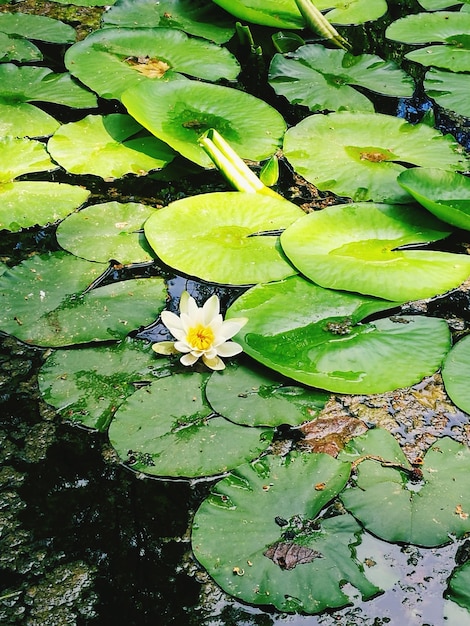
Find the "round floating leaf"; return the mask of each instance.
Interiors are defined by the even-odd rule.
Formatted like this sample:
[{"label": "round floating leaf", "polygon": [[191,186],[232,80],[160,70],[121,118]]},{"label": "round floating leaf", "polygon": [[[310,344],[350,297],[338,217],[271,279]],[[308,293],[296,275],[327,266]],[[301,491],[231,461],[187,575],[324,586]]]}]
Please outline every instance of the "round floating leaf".
[{"label": "round floating leaf", "polygon": [[190,34],[208,39],[217,43],[227,42],[235,32],[234,20],[210,2],[203,0],[161,0],[157,3],[153,0],[119,0],[112,8],[103,15],[103,26],[108,27],[114,26],[121,27],[167,27],[184,31]]},{"label": "round floating leaf", "polygon": [[119,99],[124,91],[143,82],[152,82],[157,81],[169,71],[169,77],[176,71],[207,80],[216,80],[223,78],[234,80],[240,71],[240,67],[236,59],[228,50],[207,41],[190,38],[181,31],[169,28],[105,28],[92,33],[85,39],[70,47],[65,56],[66,67],[85,84],[104,97]]},{"label": "round floating leaf", "polygon": [[470,106],[468,98],[468,88],[470,78],[468,74],[460,74],[453,71],[444,71],[431,68],[426,74],[423,84],[427,95],[435,101],[440,106],[455,112],[460,115],[470,117]]},{"label": "round floating leaf", "polygon": [[367,315],[393,307],[392,303],[364,296],[323,289],[299,277],[293,277],[281,282],[255,286],[237,299],[227,312],[227,318],[245,316],[249,320],[235,338],[249,356],[288,377],[311,386],[339,393],[379,393],[414,384],[437,370],[450,347],[450,333],[445,321],[437,318],[415,317],[381,319],[368,323],[360,323]]},{"label": "round floating leaf", "polygon": [[375,55],[367,54],[355,56],[343,50],[326,48],[320,45],[303,45],[287,56],[279,54],[274,55],[269,68],[269,82],[278,95],[283,95],[292,103],[307,106],[310,110],[327,109],[332,111],[339,110],[373,111],[374,107],[369,99],[349,85],[357,85],[382,94],[400,97],[412,97],[415,83],[395,63],[383,60]]},{"label": "round floating leaf", "polygon": [[175,154],[168,146],[153,136],[139,134],[142,130],[141,126],[130,116],[122,114],[111,114],[106,116],[90,115],[79,121],[62,125],[49,140],[48,149],[53,158],[68,171],[77,174],[93,174],[109,180],[121,177],[129,173],[143,176],[151,170],[162,168],[174,158]]},{"label": "round floating leaf", "polygon": [[170,83],[159,83],[147,81],[123,93],[122,100],[130,114],[155,135],[167,143],[187,158],[204,167],[214,167],[212,160],[198,143],[199,136],[210,128],[216,129],[238,154],[242,158],[254,160],[262,160],[271,156],[279,147],[286,127],[284,119],[276,110],[261,100],[247,93],[227,87],[192,81],[174,81]]},{"label": "round floating leaf", "polygon": [[442,375],[446,391],[453,403],[466,412],[470,414],[470,391],[469,387],[470,367],[470,338],[468,335],[456,343],[447,356],[442,369]]},{"label": "round floating leaf", "polygon": [[455,6],[455,0],[418,0],[421,7],[422,7],[428,11],[435,11],[453,6]]},{"label": "round floating leaf", "polygon": [[305,27],[305,23],[294,0],[270,0],[269,5],[262,0],[214,0],[215,3],[237,18],[256,24],[278,28],[282,28],[301,29]]},{"label": "round floating leaf", "polygon": [[74,42],[76,38],[76,33],[74,28],[58,20],[50,18],[45,16],[22,13],[0,13],[0,32],[12,35],[29,38],[35,40],[61,44]]},{"label": "round floating leaf", "polygon": [[464,564],[454,570],[448,582],[448,588],[446,592],[445,597],[455,602],[460,606],[470,611],[470,561],[466,561]]},{"label": "round floating leaf", "polygon": [[43,58],[41,51],[31,42],[15,35],[11,36],[0,31],[0,62],[15,61],[22,63],[37,61],[41,61]]},{"label": "round floating leaf", "polygon": [[407,247],[436,241],[450,235],[444,224],[418,208],[368,203],[353,203],[331,206],[324,210],[308,214],[287,228],[281,236],[281,245],[287,256],[298,270],[312,280],[323,287],[357,292],[395,301],[407,301],[431,297],[457,287],[470,276],[470,256],[431,250],[406,249]]},{"label": "round floating leaf", "polygon": [[205,281],[241,285],[280,279],[295,273],[295,269],[287,262],[279,249],[279,229],[283,229],[304,214],[300,209],[285,200],[254,193],[232,192],[217,192],[190,197],[179,200],[156,212],[148,219],[144,226],[145,234],[151,246],[163,262],[183,273],[197,277]]},{"label": "round floating leaf", "polygon": [[59,252],[48,255],[36,255],[7,271],[0,277],[0,329],[29,344],[58,347],[94,341],[117,340],[143,325],[151,323],[165,306],[166,292],[162,279],[139,279],[119,282],[96,288],[83,294],[84,290],[102,273],[106,266],[102,264],[92,263],[63,252]]},{"label": "round floating leaf", "polygon": [[[321,190],[329,190],[339,195],[351,196],[354,201],[371,200],[378,202],[410,202],[411,198],[396,181],[397,175],[406,168],[402,163],[424,166],[466,170],[470,164],[455,140],[424,124],[413,125],[402,119],[383,114],[353,113],[344,111],[323,115],[309,116],[286,132],[284,142],[284,152],[296,171]],[[328,149],[318,149],[319,146],[328,146]]]},{"label": "round floating leaf", "polygon": [[[350,445],[355,451],[361,443],[361,456],[365,456],[367,460],[358,463],[356,485],[342,492],[341,499],[345,506],[365,527],[368,531],[389,542],[401,542],[430,547],[450,543],[453,534],[458,539],[470,531],[470,494],[468,488],[468,474],[470,470],[470,448],[447,437],[439,439],[426,453],[421,467],[422,479],[417,481],[407,462],[397,468],[395,459],[389,457],[388,446],[384,449],[369,432],[346,445],[346,451]],[[372,455],[375,459],[367,459],[368,455]]]},{"label": "round floating leaf", "polygon": [[113,345],[55,351],[47,359],[38,374],[39,389],[45,401],[57,409],[64,419],[101,431],[106,430],[120,404],[140,387],[148,385],[157,377],[169,374],[167,359],[156,359],[149,343],[127,340]]},{"label": "round floating leaf", "polygon": [[398,178],[398,182],[423,206],[440,219],[459,228],[470,230],[470,179],[458,173],[434,168],[414,168],[402,172]]},{"label": "round floating leaf", "polygon": [[109,429],[109,438],[121,458],[129,463],[133,469],[153,475],[177,477],[199,477],[220,474],[255,458],[269,446],[272,431],[238,426],[219,416],[211,416],[212,410],[203,396],[207,375],[191,372],[163,378],[136,392],[121,405]]},{"label": "round floating leaf", "polygon": [[326,18],[331,22],[337,24],[360,24],[369,21],[376,20],[386,13],[388,7],[387,6],[386,0],[376,0],[372,3],[368,0],[351,0],[347,2],[343,0],[316,0],[314,4],[320,11],[324,12]]},{"label": "round floating leaf", "polygon": [[17,177],[28,173],[46,171],[52,170],[58,168],[52,162],[43,144],[38,141],[25,138],[19,138],[7,137],[0,139],[0,185],[13,181]]},{"label": "round floating leaf", "polygon": [[139,203],[127,203],[109,202],[90,206],[71,215],[58,226],[57,233],[57,239],[61,247],[75,255],[92,261],[107,262],[112,259],[116,260],[123,264],[151,261],[154,257],[143,233],[144,222],[153,214],[154,209]]},{"label": "round floating leaf", "polygon": [[6,229],[12,231],[16,231],[36,225],[44,225],[55,222],[65,217],[81,205],[88,199],[90,192],[85,188],[73,185],[43,181],[15,181],[0,185],[0,229]]},{"label": "round floating leaf", "polygon": [[274,374],[263,373],[243,365],[231,364],[221,372],[214,372],[207,383],[206,390],[207,398],[210,404],[216,412],[237,423],[252,426],[278,426],[283,424],[298,425],[306,421],[314,419],[323,407],[330,395],[323,392],[294,385]]},{"label": "round floating leaf", "polygon": [[19,138],[34,138],[45,137],[51,135],[59,128],[60,124],[57,120],[37,107],[27,103],[21,103],[14,105],[0,103],[0,136],[5,137],[9,136]]},{"label": "round floating leaf", "polygon": [[318,512],[344,487],[349,475],[349,465],[324,454],[299,454],[286,457],[267,457],[248,465],[244,465],[216,484],[195,515],[192,532],[192,546],[196,557],[224,591],[248,603],[258,605],[274,605],[279,611],[313,613],[349,604],[349,599],[342,589],[345,579],[358,590],[365,600],[381,591],[365,577],[363,569],[356,559],[354,549],[360,535],[360,528],[349,515],[317,519]]}]

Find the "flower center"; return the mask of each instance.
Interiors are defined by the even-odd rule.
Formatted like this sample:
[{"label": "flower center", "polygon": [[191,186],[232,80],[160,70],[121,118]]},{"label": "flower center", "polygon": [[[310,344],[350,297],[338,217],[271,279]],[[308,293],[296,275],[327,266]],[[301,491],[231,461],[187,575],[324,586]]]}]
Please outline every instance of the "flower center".
[{"label": "flower center", "polygon": [[203,326],[201,323],[189,329],[187,336],[187,343],[195,349],[203,351],[208,350],[212,345],[214,341],[215,336],[211,328],[207,326]]}]

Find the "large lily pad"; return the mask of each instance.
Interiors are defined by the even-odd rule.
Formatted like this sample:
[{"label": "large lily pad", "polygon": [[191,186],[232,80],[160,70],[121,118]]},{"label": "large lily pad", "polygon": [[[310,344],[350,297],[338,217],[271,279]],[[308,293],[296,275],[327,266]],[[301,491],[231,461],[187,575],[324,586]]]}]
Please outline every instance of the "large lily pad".
[{"label": "large lily pad", "polygon": [[166,290],[162,279],[139,279],[119,282],[96,288],[83,294],[84,290],[104,271],[106,265],[89,262],[63,252],[46,255],[37,255],[6,271],[0,278],[0,329],[25,342],[36,345],[58,347],[94,341],[115,340],[125,337],[129,332],[154,321],[165,305]]},{"label": "large lily pad", "polygon": [[351,0],[347,2],[343,0],[315,0],[315,4],[316,8],[323,12],[329,21],[336,24],[361,24],[365,22],[376,20],[386,13],[388,7],[386,0],[374,0],[374,3],[369,0]]},{"label": "large lily pad", "polygon": [[108,180],[121,177],[126,174],[146,175],[149,171],[164,168],[176,155],[166,144],[154,137],[142,132],[142,127],[130,116],[116,113],[105,116],[90,115],[78,121],[62,125],[49,140],[48,149],[54,160],[64,167],[67,171],[77,174],[93,174]]},{"label": "large lily pad", "polygon": [[65,56],[66,67],[85,84],[105,98],[114,98],[119,99],[124,91],[143,82],[157,81],[169,71],[168,77],[177,72],[212,81],[222,78],[235,79],[241,69],[234,56],[226,49],[204,40],[191,38],[181,31],[170,28],[115,28],[105,28],[92,33],[85,39],[70,47]]},{"label": "large lily pad", "polygon": [[448,588],[446,592],[446,597],[458,604],[460,606],[470,611],[470,561],[467,561],[454,570],[448,582]]},{"label": "large lily pad", "polygon": [[270,430],[239,426],[219,416],[212,416],[212,410],[204,397],[204,388],[207,374],[184,373],[157,380],[147,387],[136,392],[121,405],[109,429],[109,438],[121,458],[129,463],[133,469],[153,475],[177,477],[199,477],[220,474],[257,457],[268,447],[272,434]]},{"label": "large lily pad", "polygon": [[[441,438],[426,452],[421,466],[422,478],[416,478],[393,436],[387,431],[382,431],[380,436],[375,435],[373,430],[348,442],[340,457],[345,460],[350,460],[349,451],[366,459],[358,464],[356,484],[341,494],[341,499],[348,510],[352,512],[370,532],[389,542],[401,542],[430,547],[450,543],[453,535],[458,538],[470,532],[470,494],[468,488],[468,474],[470,470],[470,448],[447,437]],[[368,460],[368,454],[376,458]],[[402,461],[396,462],[401,455]]]},{"label": "large lily pad", "polygon": [[208,39],[217,43],[227,42],[233,35],[235,31],[234,20],[226,13],[206,0],[161,0],[157,3],[153,0],[118,0],[111,9],[104,14],[102,22],[104,27],[165,27],[182,30],[190,34]]},{"label": "large lily pad", "polygon": [[286,380],[267,371],[261,372],[245,365],[231,364],[222,372],[214,372],[207,383],[206,390],[207,399],[216,412],[239,424],[251,426],[276,426],[287,424],[294,426],[313,419],[319,414],[329,396],[323,392],[291,384]]},{"label": "large lily pad", "polygon": [[466,336],[455,344],[446,358],[442,370],[442,375],[446,391],[453,403],[466,412],[470,414],[470,391],[469,387],[470,371],[470,337]]},{"label": "large lily pad", "polygon": [[267,457],[251,464],[242,466],[214,486],[211,493],[196,512],[192,532],[192,546],[196,557],[220,586],[228,593],[250,604],[273,605],[280,611],[289,612],[315,613],[349,604],[350,600],[342,588],[345,580],[358,590],[365,600],[381,591],[365,577],[363,569],[356,559],[354,549],[360,534],[360,528],[348,514],[321,519],[317,517],[322,508],[342,489],[349,476],[349,465],[324,454],[303,455],[290,455],[286,458]]},{"label": "large lily pad", "polygon": [[368,323],[360,322],[369,315],[393,307],[392,303],[364,296],[324,289],[299,277],[293,277],[280,282],[256,286],[239,297],[227,311],[227,318],[245,316],[249,320],[236,336],[236,340],[252,358],[290,378],[311,386],[339,393],[379,393],[416,383],[437,370],[450,347],[450,333],[445,321],[437,318],[415,317],[381,319]]},{"label": "large lily pad", "polygon": [[284,142],[284,153],[297,172],[320,189],[332,191],[339,195],[350,196],[354,201],[371,200],[377,202],[410,202],[411,198],[396,181],[397,175],[405,169],[404,163],[430,167],[466,170],[470,165],[468,160],[462,153],[462,149],[453,138],[446,136],[424,124],[413,125],[402,119],[383,114],[353,113],[344,111],[329,114],[309,116],[286,132]]},{"label": "large lily pad", "polygon": [[458,173],[435,168],[413,168],[401,173],[398,178],[398,182],[423,206],[440,219],[459,228],[470,230],[470,179]]},{"label": "large lily pad", "polygon": [[45,401],[54,407],[64,419],[95,429],[103,431],[107,429],[118,407],[140,387],[148,385],[157,377],[169,375],[168,359],[155,359],[150,345],[144,342],[128,340],[111,345],[53,351],[40,370],[38,377],[39,388]]},{"label": "large lily pad", "polygon": [[154,212],[154,208],[137,203],[128,203],[108,202],[87,207],[71,215],[59,225],[56,233],[58,241],[61,247],[75,255],[91,261],[106,262],[112,259],[124,264],[143,262],[152,260],[154,256],[143,233],[143,226],[145,222]]},{"label": "large lily pad", "polygon": [[61,44],[74,42],[76,38],[76,33],[73,27],[62,22],[45,16],[29,14],[17,12],[18,13],[0,13],[0,32],[21,37],[29,38],[35,40]]},{"label": "large lily pad", "polygon": [[374,111],[373,103],[364,95],[351,86],[357,85],[382,94],[399,97],[409,97],[413,94],[414,86],[413,80],[408,76],[392,61],[385,61],[376,55],[366,54],[355,56],[343,50],[326,48],[320,45],[303,45],[287,56],[279,54],[274,55],[269,68],[269,82],[278,95],[284,95],[291,103],[305,105],[311,110],[325,109],[333,111],[339,110]]},{"label": "large lily pad", "polygon": [[302,210],[287,201],[259,194],[238,192],[219,192],[200,195],[176,201],[154,213],[146,222],[144,228],[146,237],[159,258],[165,263],[181,272],[211,282],[242,285],[279,279],[297,273],[287,261],[279,250],[279,229],[284,229],[303,214]]},{"label": "large lily pad", "polygon": [[59,128],[60,122],[50,115],[41,109],[29,103],[21,102],[15,105],[2,103],[0,100],[0,136],[5,137],[9,136],[19,138],[38,138],[50,136]]},{"label": "large lily pad", "polygon": [[4,137],[6,138],[0,138],[0,184],[10,183],[16,178],[24,174],[36,172],[47,171],[57,169],[57,165],[53,164],[43,144],[38,141],[25,138]]},{"label": "large lily pad", "polygon": [[42,53],[37,46],[28,40],[14,35],[9,35],[6,33],[0,31],[0,62],[16,61],[22,63],[26,62],[39,61],[43,59]]},{"label": "large lily pad", "polygon": [[286,126],[284,119],[276,110],[263,101],[247,93],[223,86],[193,81],[174,81],[170,83],[159,83],[148,81],[124,92],[122,100],[131,115],[156,136],[167,143],[187,158],[204,167],[214,167],[213,162],[199,144],[198,140],[202,133],[211,128],[217,130],[238,154],[242,159],[263,160],[275,153],[281,143]]},{"label": "large lily pad", "polygon": [[307,215],[286,229],[281,236],[281,245],[287,256],[299,271],[323,287],[357,292],[395,301],[405,301],[431,297],[457,287],[470,276],[470,256],[431,250],[406,249],[408,247],[440,240],[449,235],[449,231],[444,224],[417,207],[412,209],[399,205],[385,205],[369,203],[353,203],[342,205],[336,205]]},{"label": "large lily pad", "polygon": [[470,117],[470,106],[468,98],[468,87],[470,78],[468,74],[462,74],[451,71],[445,71],[431,68],[426,74],[423,84],[428,97],[432,98],[440,107],[451,110],[462,116]]}]

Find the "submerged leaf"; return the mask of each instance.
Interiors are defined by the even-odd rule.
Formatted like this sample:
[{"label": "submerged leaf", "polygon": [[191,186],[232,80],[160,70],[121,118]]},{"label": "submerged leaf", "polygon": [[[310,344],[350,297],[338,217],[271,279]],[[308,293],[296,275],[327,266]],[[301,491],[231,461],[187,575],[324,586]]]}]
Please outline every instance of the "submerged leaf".
[{"label": "submerged leaf", "polygon": [[442,369],[442,376],[446,391],[453,403],[467,413],[470,414],[470,390],[469,386],[470,372],[470,336],[466,336],[455,344],[447,356]]}]

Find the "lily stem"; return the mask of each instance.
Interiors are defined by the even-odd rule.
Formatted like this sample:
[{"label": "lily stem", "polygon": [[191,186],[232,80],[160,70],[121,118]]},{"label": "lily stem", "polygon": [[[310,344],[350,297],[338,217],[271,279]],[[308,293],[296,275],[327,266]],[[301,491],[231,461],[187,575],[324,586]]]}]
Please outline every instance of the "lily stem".
[{"label": "lily stem", "polygon": [[304,19],[311,30],[321,36],[326,38],[338,47],[348,51],[352,49],[351,44],[337,32],[327,19],[316,7],[311,0],[295,0],[297,6]]}]

